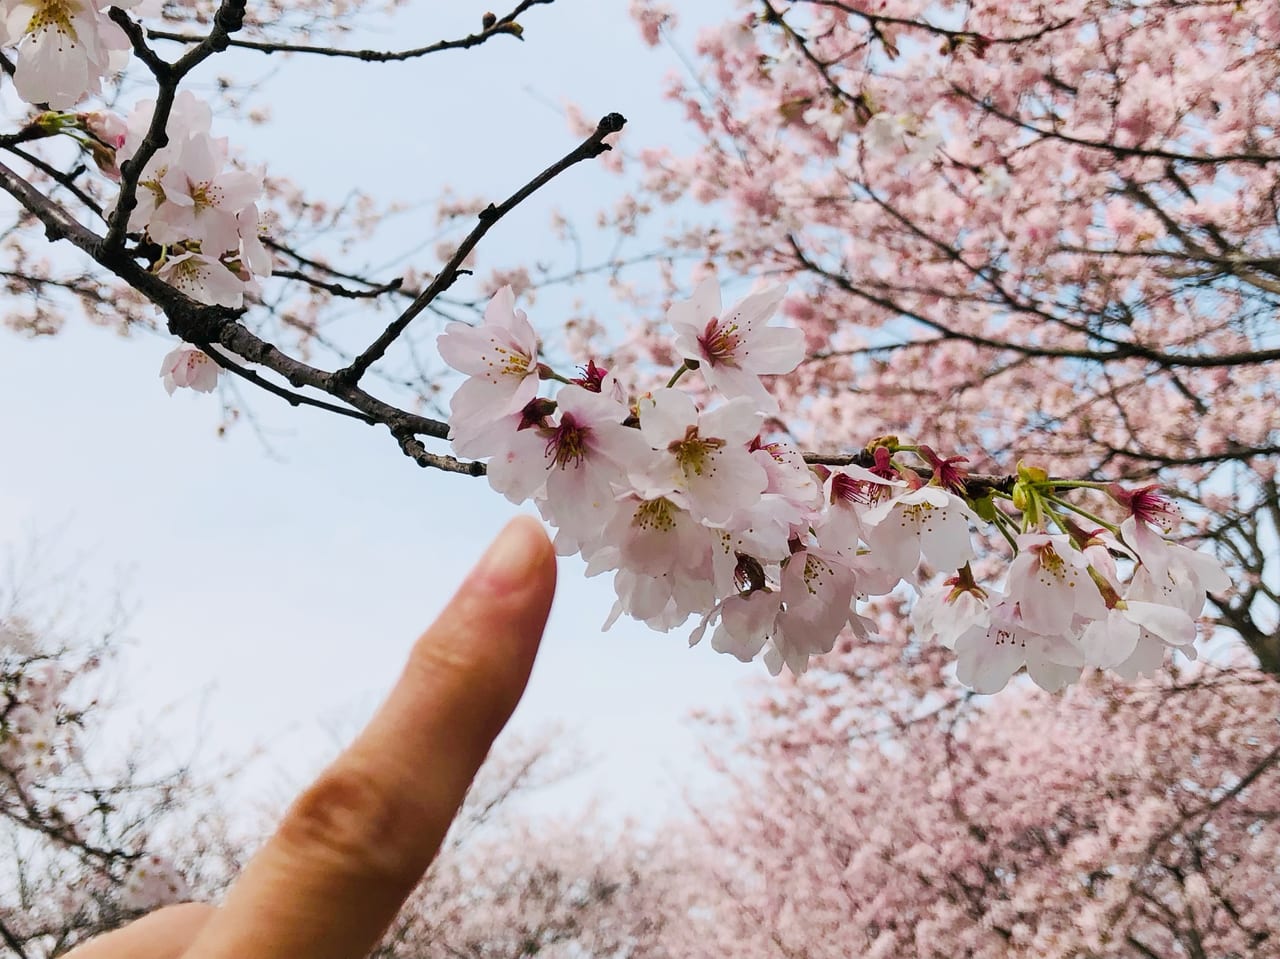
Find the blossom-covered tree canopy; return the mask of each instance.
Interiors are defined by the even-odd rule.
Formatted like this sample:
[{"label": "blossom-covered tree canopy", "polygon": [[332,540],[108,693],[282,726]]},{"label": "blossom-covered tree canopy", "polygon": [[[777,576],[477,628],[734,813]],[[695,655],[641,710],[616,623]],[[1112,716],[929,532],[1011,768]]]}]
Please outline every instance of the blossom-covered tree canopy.
[{"label": "blossom-covered tree canopy", "polygon": [[[782,311],[806,333],[807,360],[774,388],[786,410],[804,409],[804,445],[831,450],[886,433],[965,453],[972,469],[1005,470],[1019,457],[1043,457],[1054,474],[1159,480],[1188,505],[1186,527],[1214,540],[1233,570],[1234,591],[1215,601],[1219,621],[1238,631],[1269,669],[1278,667],[1276,570],[1267,563],[1277,531],[1276,460],[1280,452],[1277,234],[1280,155],[1280,12],[1274,3],[1089,0],[1064,2],[768,1],[739,3],[740,15],[697,38],[695,75],[675,74],[669,94],[685,108],[698,147],[646,150],[633,159],[643,186],[609,221],[627,231],[669,223],[673,201],[704,205],[706,216],[682,212],[664,233],[667,254],[767,272],[792,284]],[[651,44],[673,35],[677,6],[636,0],[632,10]],[[665,355],[657,324],[630,348],[644,355]]]},{"label": "blossom-covered tree canopy", "polygon": [[691,829],[687,884],[676,894],[690,920],[664,929],[662,955],[995,957],[1165,959],[1181,956],[1237,956],[1257,959],[1274,954],[1280,879],[1273,865],[1280,854],[1280,733],[1274,721],[1280,689],[1272,677],[1239,667],[1196,669],[1133,686],[1099,676],[1056,698],[1024,687],[980,707],[935,688],[931,701],[898,712],[882,697],[887,689],[936,679],[937,656],[900,639],[869,655],[867,646],[848,646],[728,729],[737,754],[720,753],[724,779],[713,806],[699,804]]}]

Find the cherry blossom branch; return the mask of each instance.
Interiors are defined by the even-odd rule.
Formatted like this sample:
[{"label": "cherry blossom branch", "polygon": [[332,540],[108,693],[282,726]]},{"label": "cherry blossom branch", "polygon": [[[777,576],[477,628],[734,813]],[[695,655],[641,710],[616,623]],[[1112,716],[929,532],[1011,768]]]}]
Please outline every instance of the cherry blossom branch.
[{"label": "cherry blossom branch", "polygon": [[787,234],[787,240],[793,254],[806,271],[822,277],[846,292],[893,313],[907,317],[935,331],[943,338],[964,341],[978,346],[1036,357],[1085,360],[1102,364],[1124,359],[1143,359],[1164,367],[1182,367],[1204,369],[1266,364],[1280,360],[1280,348],[1249,351],[1245,353],[1196,355],[1172,354],[1131,342],[1111,340],[1115,345],[1107,352],[1082,348],[1035,346],[959,330],[938,320],[906,307],[887,297],[870,292],[850,282],[848,278],[823,267],[808,255],[794,234]]},{"label": "cherry blossom branch", "polygon": [[[448,436],[448,424],[402,410],[378,399],[334,373],[322,371],[284,353],[237,322],[241,311],[194,302],[131,259],[125,252],[107,249],[101,238],[79,223],[18,175],[0,163],[0,185],[43,223],[50,239],[66,239],[149,298],[166,314],[171,332],[194,344],[219,344],[237,356],[276,372],[296,388],[309,387],[328,394],[352,407],[344,409],[277,387],[248,370],[234,371],[294,405],[312,405],[388,428],[409,456],[419,464],[468,475],[478,475],[475,465],[430,453],[408,442],[416,435],[442,439]],[[227,359],[210,353],[216,361]]]},{"label": "cherry blossom branch", "polygon": [[368,290],[355,290],[338,283],[325,281],[297,270],[274,269],[272,273],[273,277],[296,280],[316,289],[322,290],[338,297],[352,299],[373,299],[390,292],[394,292],[400,290],[400,280],[395,280],[386,284],[374,285]]},{"label": "cherry blossom branch", "polygon": [[180,81],[198,65],[214,53],[226,49],[231,35],[243,27],[247,0],[222,0],[215,15],[213,28],[204,39],[174,63],[164,61],[148,49],[139,36],[139,28],[118,8],[112,8],[110,16],[129,33],[137,55],[149,68],[158,84],[154,113],[144,138],[132,157],[121,165],[120,190],[103,245],[106,251],[118,250],[123,246],[130,216],[137,203],[137,191],[141,175],[156,153],[169,142],[166,129]]},{"label": "cherry blossom branch", "polygon": [[[522,28],[516,21],[517,17],[534,6],[550,4],[555,0],[523,0],[511,12],[499,18],[490,14],[486,15],[482,31],[457,39],[440,41],[421,47],[399,51],[382,51],[370,49],[352,50],[314,45],[256,40],[228,39],[227,46],[267,53],[300,53],[331,57],[356,59],[367,62],[391,62],[408,60],[443,51],[473,48],[499,35],[510,35],[522,40]],[[197,43],[203,40],[201,36],[148,28],[145,36],[152,40],[165,40],[186,43]]]},{"label": "cherry blossom branch", "polygon": [[573,150],[537,175],[499,205],[491,204],[480,212],[477,225],[462,241],[453,255],[431,282],[399,317],[363,352],[348,366],[336,374],[340,379],[353,384],[358,382],[371,365],[379,360],[413,320],[442,293],[449,289],[462,273],[462,263],[483,237],[499,220],[540,188],[562,173],[579,163],[597,157],[611,149],[605,138],[622,130],[626,120],[620,113],[610,113],[600,120],[595,131]]},{"label": "cherry blossom branch", "polygon": [[[90,210],[100,217],[102,216],[102,209],[99,203],[75,183],[77,171],[68,174],[59,170],[38,157],[14,146],[7,146],[10,152],[47,176],[66,189],[86,206]],[[83,172],[84,167],[79,167],[78,171]]]},{"label": "cherry blossom branch", "polygon": [[992,104],[988,99],[952,83],[951,88],[954,93],[995,117],[1047,140],[1054,140],[1073,145],[1097,150],[1121,157],[1140,158],[1151,158],[1202,166],[1219,167],[1226,163],[1235,162],[1264,166],[1280,162],[1280,155],[1252,152],[1225,152],[1213,155],[1184,153],[1152,147],[1129,147],[1112,142],[1093,140],[1069,134],[1056,129],[1047,129],[1002,110]]},{"label": "cherry blossom branch", "polygon": [[996,36],[980,35],[970,31],[949,29],[920,20],[864,11],[837,0],[796,0],[796,2],[835,9],[860,18],[872,24],[883,23],[901,27],[914,28],[946,39],[953,47],[972,42],[987,44],[1018,44],[1040,39],[1052,33],[1073,26],[1078,21],[1071,19],[1055,22],[1027,33],[1014,36]]},{"label": "cherry blossom branch", "polygon": [[270,393],[284,399],[294,407],[306,405],[355,419],[370,425],[377,422],[366,414],[285,389],[231,360],[220,352],[204,344],[197,343],[210,358],[221,367]]}]

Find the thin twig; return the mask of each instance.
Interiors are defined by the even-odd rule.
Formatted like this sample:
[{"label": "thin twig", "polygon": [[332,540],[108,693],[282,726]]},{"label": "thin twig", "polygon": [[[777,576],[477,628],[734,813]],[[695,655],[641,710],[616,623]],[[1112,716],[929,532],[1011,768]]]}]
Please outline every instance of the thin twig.
[{"label": "thin twig", "polygon": [[[392,62],[409,60],[435,53],[450,50],[468,49],[477,46],[498,35],[510,35],[522,40],[520,27],[515,22],[517,17],[532,6],[551,3],[555,0],[523,0],[513,11],[494,21],[479,32],[458,39],[441,41],[417,48],[398,51],[382,51],[370,49],[349,50],[325,46],[258,40],[228,39],[227,46],[258,51],[268,54],[279,53],[300,53],[330,57],[356,59],[367,62]],[[149,39],[193,43],[200,42],[203,38],[199,36],[149,28],[145,33]]]},{"label": "thin twig", "polygon": [[223,0],[214,17],[214,25],[209,35],[175,62],[171,64],[155,55],[140,38],[140,30],[123,11],[113,7],[110,16],[130,34],[136,53],[149,68],[158,84],[154,112],[146,134],[133,156],[121,165],[120,189],[115,209],[110,219],[103,246],[106,251],[119,250],[123,245],[131,213],[136,206],[140,176],[157,152],[168,144],[167,125],[180,81],[198,65],[214,53],[226,49],[231,34],[242,28],[247,0]]},{"label": "thin twig", "polygon": [[525,199],[557,176],[580,162],[594,158],[611,149],[604,141],[606,137],[621,130],[627,121],[620,113],[610,113],[601,119],[595,131],[577,147],[561,159],[544,170],[499,205],[491,204],[479,213],[479,221],[431,283],[377,339],[347,367],[337,373],[338,377],[352,384],[357,383],[370,366],[379,359],[415,318],[454,283],[461,273],[461,264],[493,225]]},{"label": "thin twig", "polygon": [[211,348],[206,344],[197,344],[202,350],[221,367],[272,394],[281,397],[294,407],[303,405],[310,406],[359,420],[370,425],[376,424],[376,420],[366,414],[291,391],[269,381],[256,372],[234,362],[220,352]]}]

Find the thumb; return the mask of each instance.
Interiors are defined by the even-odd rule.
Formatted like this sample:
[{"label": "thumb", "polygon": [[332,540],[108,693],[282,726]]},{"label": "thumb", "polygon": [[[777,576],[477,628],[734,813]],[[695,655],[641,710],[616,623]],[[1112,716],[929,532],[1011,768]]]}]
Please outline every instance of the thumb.
[{"label": "thumb", "polygon": [[431,861],[481,762],[514,708],[526,684],[551,603],[555,580],[555,553],[537,521],[523,516],[508,524],[437,621],[417,643],[395,688],[358,739],[292,804],[278,830],[246,868],[215,917],[203,929],[188,954],[191,959],[277,957],[360,959],[373,947]]}]

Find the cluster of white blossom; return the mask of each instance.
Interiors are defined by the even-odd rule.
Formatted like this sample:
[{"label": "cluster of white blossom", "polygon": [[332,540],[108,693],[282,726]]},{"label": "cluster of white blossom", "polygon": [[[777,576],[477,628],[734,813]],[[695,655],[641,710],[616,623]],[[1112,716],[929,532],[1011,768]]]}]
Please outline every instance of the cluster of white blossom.
[{"label": "cluster of white blossom", "polygon": [[108,15],[109,7],[131,9],[142,5],[157,6],[149,0],[103,3],[98,0],[0,0],[0,46],[16,46],[13,80],[17,95],[30,104],[46,104],[54,110],[68,109],[88,94],[100,92],[103,77],[122,69],[128,61],[131,47],[127,35]]},{"label": "cluster of white blossom", "polygon": [[[137,180],[136,204],[129,214],[128,228],[153,242],[160,251],[153,268],[166,281],[199,302],[240,309],[245,294],[257,292],[257,278],[271,275],[271,259],[259,234],[259,200],[263,197],[264,172],[239,169],[230,163],[227,139],[212,137],[210,106],[188,90],[177,93],[166,124],[167,144],[152,155]],[[13,80],[16,92],[25,102],[50,108],[32,122],[52,133],[66,133],[87,149],[108,178],[120,179],[120,165],[133,158],[143,144],[156,108],[155,101],[140,101],[126,119],[104,111],[64,113],[88,95],[98,93],[104,77],[124,68],[131,46],[122,28],[107,15],[111,5],[145,17],[160,13],[154,0],[129,0],[109,5],[93,0],[0,0],[0,46],[16,46]]]},{"label": "cluster of white blossom", "polygon": [[[258,292],[256,277],[271,275],[271,258],[259,234],[259,212],[257,204],[263,193],[263,170],[250,171],[228,166],[228,140],[210,136],[212,114],[207,104],[185,90],[176,96],[166,127],[168,144],[153,155],[139,177],[137,204],[130,214],[129,229],[144,233],[164,251],[156,267],[159,277],[199,302],[240,309],[245,293]],[[154,101],[141,101],[129,115],[116,157],[121,164],[133,157],[144,140],[155,109]]]},{"label": "cluster of white blossom", "polygon": [[[590,575],[613,570],[618,601],[607,625],[624,612],[664,632],[697,616],[690,642],[697,643],[710,628],[713,648],[747,661],[761,656],[771,672],[803,672],[811,656],[830,651],[842,630],[865,637],[872,625],[857,612],[857,601],[887,594],[903,583],[918,588],[920,564],[957,574],[941,586],[926,588],[914,611],[919,630],[957,649],[959,679],[981,692],[994,692],[1025,666],[1036,683],[1055,689],[1079,677],[1086,664],[1131,673],[1157,668],[1168,645],[1190,653],[1205,592],[1226,588],[1225,574],[1213,559],[1167,541],[1154,530],[1168,504],[1152,491],[1109,491],[1131,514],[1120,527],[1084,533],[1046,498],[1061,484],[1036,470],[1021,470],[1010,500],[1022,512],[1017,547],[1003,590],[985,589],[975,583],[968,562],[976,557],[970,526],[979,520],[956,459],[940,459],[930,448],[881,443],[867,453],[867,466],[811,467],[792,442],[763,434],[765,418],[779,408],[759,377],[792,371],[805,351],[799,330],[766,325],[783,297],[781,286],[753,293],[725,312],[716,280],[708,279],[667,315],[683,362],[667,386],[633,397],[613,375],[590,362],[571,380],[538,361],[538,337],[508,287],[498,291],[478,326],[452,322],[438,341],[443,359],[467,377],[451,401],[451,441],[459,456],[488,459],[489,483],[515,503],[532,500],[555,530],[558,552],[584,556]],[[675,382],[696,369],[716,406],[704,409]],[[913,470],[894,458],[905,450],[931,464],[929,470]],[[987,500],[983,513],[1008,526],[1014,515]],[[539,396],[541,382],[561,383],[553,399]]]}]

